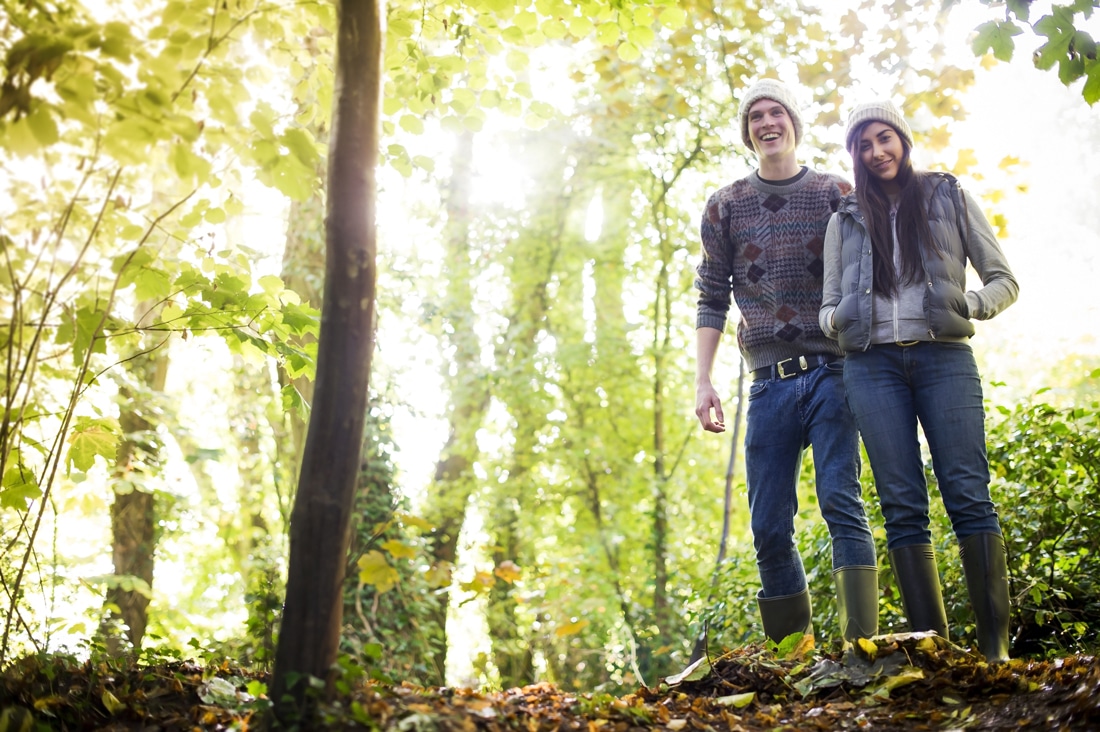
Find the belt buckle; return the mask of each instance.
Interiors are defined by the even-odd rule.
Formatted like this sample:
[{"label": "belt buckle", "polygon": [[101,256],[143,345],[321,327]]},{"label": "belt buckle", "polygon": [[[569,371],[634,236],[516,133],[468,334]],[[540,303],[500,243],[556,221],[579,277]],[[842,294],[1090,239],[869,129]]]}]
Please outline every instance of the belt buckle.
[{"label": "belt buckle", "polygon": [[809,369],[805,356],[798,356],[798,362],[799,370],[790,373],[786,373],[783,365],[795,360],[793,357],[776,363],[777,373],[780,379],[784,379],[795,376]]}]

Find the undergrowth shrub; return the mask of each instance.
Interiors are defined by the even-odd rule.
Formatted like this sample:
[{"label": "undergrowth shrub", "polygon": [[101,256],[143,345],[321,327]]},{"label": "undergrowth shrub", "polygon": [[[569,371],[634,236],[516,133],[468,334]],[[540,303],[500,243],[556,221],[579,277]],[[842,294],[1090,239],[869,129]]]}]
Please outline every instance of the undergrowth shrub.
[{"label": "undergrowth shrub", "polygon": [[[1078,404],[1066,407],[1051,402],[1054,395],[1044,389],[1013,408],[992,408],[987,421],[987,444],[991,476],[991,493],[1006,538],[1012,607],[1012,656],[1049,656],[1096,652],[1100,635],[1100,553],[1094,548],[1100,532],[1100,401],[1077,398]],[[696,634],[706,632],[711,655],[764,638],[755,601],[759,582],[751,541],[735,544],[720,569],[696,584],[691,621]],[[803,473],[797,542],[805,564],[813,608],[813,621],[819,649],[839,645],[829,534],[813,499],[812,469]],[[927,458],[931,523],[952,642],[975,648],[973,615],[959,557],[958,546]],[[864,455],[863,477],[864,494],[879,561],[879,633],[908,631],[900,598],[889,564],[883,521],[869,466]],[[1087,378],[1093,384],[1100,376],[1100,369]]]}]

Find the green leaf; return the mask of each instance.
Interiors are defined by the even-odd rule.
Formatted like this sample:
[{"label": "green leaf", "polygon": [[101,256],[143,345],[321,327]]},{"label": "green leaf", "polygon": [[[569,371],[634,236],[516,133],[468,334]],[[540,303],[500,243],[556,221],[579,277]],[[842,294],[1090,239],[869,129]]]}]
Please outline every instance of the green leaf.
[{"label": "green leaf", "polygon": [[1087,78],[1082,92],[1084,100],[1091,106],[1100,100],[1100,61],[1096,60],[1091,60],[1086,63],[1086,70]]},{"label": "green leaf", "polygon": [[1011,60],[1015,47],[1013,36],[1018,35],[1023,31],[1016,24],[1010,21],[989,21],[976,28],[977,34],[972,43],[972,51],[977,56],[982,56],[991,49],[996,58],[1003,61]]},{"label": "green leaf", "polygon": [[30,157],[39,151],[41,144],[28,123],[28,118],[24,117],[8,125],[6,129],[0,126],[0,143],[14,154],[20,157]]},{"label": "green leaf", "polygon": [[617,53],[620,59],[625,62],[632,62],[638,60],[641,55],[640,49],[634,44],[628,41],[624,41],[623,43],[620,43],[617,49]]},{"label": "green leaf", "polygon": [[1030,7],[1032,0],[1007,0],[1006,4],[1009,11],[1019,19],[1024,22],[1028,22]]},{"label": "green leaf", "polygon": [[1076,30],[1073,24],[1073,17],[1065,8],[1055,7],[1053,15],[1043,16],[1034,26],[1035,33],[1045,37],[1049,40],[1036,51],[1035,62],[1036,67],[1045,70],[1052,68],[1055,64],[1068,56],[1070,46]]},{"label": "green leaf", "polygon": [[177,144],[172,147],[171,156],[171,162],[181,180],[188,182],[205,180],[209,174],[211,166],[209,161],[195,154],[188,145]]},{"label": "green leaf", "polygon": [[27,123],[32,133],[41,145],[48,146],[57,142],[60,136],[57,124],[53,118],[47,105],[39,103],[34,110],[27,118]]},{"label": "green leaf", "polygon": [[319,155],[314,138],[303,129],[294,127],[287,130],[280,140],[302,164],[308,168],[315,168]]},{"label": "green leaf", "polygon": [[142,268],[135,279],[135,295],[140,302],[148,300],[159,301],[167,297],[171,290],[171,278],[164,271],[157,269]]},{"label": "green leaf", "polygon": [[512,19],[512,24],[524,34],[532,32],[538,28],[539,19],[537,14],[528,10],[524,10],[516,14]]},{"label": "green leaf", "polygon": [[100,329],[106,321],[104,312],[93,308],[83,307],[76,312],[75,332],[73,336],[73,364],[80,365],[90,347],[93,353],[106,353],[106,341],[100,335]]},{"label": "green leaf", "polygon": [[2,486],[0,490],[0,507],[22,510],[29,508],[29,501],[42,497],[42,492],[37,483],[33,472],[22,466],[13,466],[7,470],[3,477]]},{"label": "green leaf", "polygon": [[422,119],[416,116],[408,114],[401,116],[399,122],[399,126],[406,131],[415,134],[422,134],[424,131],[424,125]]},{"label": "green leaf", "polygon": [[520,72],[527,68],[529,64],[529,57],[527,53],[517,50],[511,50],[506,54],[505,61],[508,68],[515,72]]},{"label": "green leaf", "polygon": [[540,27],[541,34],[548,39],[555,40],[563,39],[568,33],[567,25],[555,18],[552,18],[543,22]]},{"label": "green leaf", "polygon": [[583,16],[571,16],[567,22],[569,33],[576,38],[581,39],[588,37],[594,31],[595,27],[594,23],[587,17]]},{"label": "green leaf", "polygon": [[597,41],[606,46],[611,46],[618,43],[620,36],[620,29],[617,23],[608,23],[600,24],[596,31],[596,35]]},{"label": "green leaf", "polygon": [[117,426],[109,421],[80,417],[70,432],[69,439],[68,466],[86,472],[94,465],[96,456],[101,456],[110,462],[115,459],[119,439]]},{"label": "green leaf", "polygon": [[639,25],[631,29],[627,34],[629,41],[635,45],[641,47],[645,47],[649,46],[655,41],[656,35],[652,29],[647,25],[643,26]]},{"label": "green leaf", "polygon": [[687,18],[687,14],[684,9],[677,7],[667,7],[662,9],[658,19],[662,25],[671,30],[677,30],[681,28],[686,24]]}]

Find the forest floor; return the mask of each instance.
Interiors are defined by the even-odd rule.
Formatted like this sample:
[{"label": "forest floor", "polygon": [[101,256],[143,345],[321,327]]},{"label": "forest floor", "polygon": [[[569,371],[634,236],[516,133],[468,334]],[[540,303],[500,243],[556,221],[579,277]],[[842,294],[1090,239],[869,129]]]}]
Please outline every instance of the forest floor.
[{"label": "forest floor", "polygon": [[[1041,661],[1014,660],[995,666],[934,636],[907,634],[881,637],[833,655],[796,647],[782,657],[757,645],[705,660],[653,688],[644,687],[622,697],[566,692],[545,683],[490,694],[463,689],[368,683],[351,685],[338,702],[323,705],[320,721],[296,729],[364,729],[406,732],[494,732],[568,730],[611,732],[652,729],[741,731],[776,730],[1100,730],[1100,658],[1080,656]],[[119,667],[41,655],[11,664],[0,678],[0,732],[43,730],[256,730],[267,703],[261,696],[267,678],[227,666],[207,670],[189,661]]]}]

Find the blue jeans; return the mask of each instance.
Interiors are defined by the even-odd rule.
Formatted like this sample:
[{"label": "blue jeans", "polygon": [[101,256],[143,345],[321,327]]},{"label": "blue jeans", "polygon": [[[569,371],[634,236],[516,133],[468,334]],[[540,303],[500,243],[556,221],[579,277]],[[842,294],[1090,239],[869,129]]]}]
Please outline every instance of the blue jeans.
[{"label": "blue jeans", "polygon": [[753,381],[749,396],[745,452],[750,519],[762,589],[759,597],[770,598],[800,593],[807,585],[803,563],[794,540],[794,521],[798,508],[796,488],[804,449],[812,445],[818,503],[832,540],[832,568],[851,566],[877,566],[874,544],[861,497],[859,444],[856,426],[845,399],[841,364],[834,362],[788,379],[764,379]]},{"label": "blue jeans", "polygon": [[989,473],[985,441],[983,395],[976,363],[969,344],[922,342],[914,346],[879,345],[846,356],[844,377],[848,398],[862,435],[880,498],[889,549],[933,542],[929,526],[929,497],[917,428],[918,420],[927,441],[944,505],[958,541],[979,533],[1002,533],[989,491]]}]

